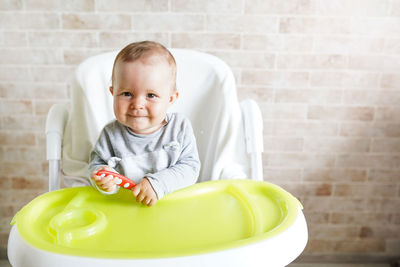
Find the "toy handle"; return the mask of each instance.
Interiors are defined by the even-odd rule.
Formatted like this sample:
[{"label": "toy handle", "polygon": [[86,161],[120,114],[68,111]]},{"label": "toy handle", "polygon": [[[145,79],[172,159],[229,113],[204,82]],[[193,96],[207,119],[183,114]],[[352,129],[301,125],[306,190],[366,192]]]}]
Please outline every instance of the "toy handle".
[{"label": "toy handle", "polygon": [[124,188],[129,189],[131,189],[136,186],[136,182],[135,184],[133,181],[126,177],[118,173],[110,171],[105,170],[101,170],[97,172],[96,175],[99,176],[103,177],[111,175],[112,176],[119,179],[117,182],[117,185]]}]

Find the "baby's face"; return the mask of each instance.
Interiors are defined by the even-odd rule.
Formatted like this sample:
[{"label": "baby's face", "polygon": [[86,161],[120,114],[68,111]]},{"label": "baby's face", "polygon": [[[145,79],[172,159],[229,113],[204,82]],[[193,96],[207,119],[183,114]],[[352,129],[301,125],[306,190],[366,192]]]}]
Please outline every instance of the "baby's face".
[{"label": "baby's face", "polygon": [[116,64],[114,83],[110,90],[114,98],[114,112],[116,117],[119,122],[128,127],[134,132],[138,134],[150,134],[160,129],[163,124],[168,109],[178,96],[177,90],[171,90],[173,79],[171,68],[167,63],[162,61],[146,63],[138,59],[137,61],[125,63],[120,63]]}]

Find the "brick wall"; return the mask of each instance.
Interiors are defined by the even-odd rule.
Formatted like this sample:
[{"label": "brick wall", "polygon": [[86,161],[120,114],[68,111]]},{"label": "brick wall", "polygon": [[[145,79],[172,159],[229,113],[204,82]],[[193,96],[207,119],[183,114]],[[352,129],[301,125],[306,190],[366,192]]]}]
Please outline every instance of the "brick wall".
[{"label": "brick wall", "polygon": [[0,0],[0,247],[5,250],[9,229],[9,222],[15,212],[36,196],[46,191],[47,167],[45,156],[44,124],[47,111],[53,103],[69,103],[70,91],[67,81],[77,64],[87,57],[106,51],[120,49],[129,42],[147,39],[156,40],[169,47],[196,49],[214,54],[226,61],[233,69],[237,81],[240,99],[251,97],[258,102],[263,112],[265,149],[264,158],[264,179],[279,184],[291,192],[303,202],[309,226],[310,240],[303,256],[305,260],[321,259],[332,260],[377,260],[400,255],[400,0],[233,0],[229,1],[195,0],[84,0],[80,1],[42,0]]}]

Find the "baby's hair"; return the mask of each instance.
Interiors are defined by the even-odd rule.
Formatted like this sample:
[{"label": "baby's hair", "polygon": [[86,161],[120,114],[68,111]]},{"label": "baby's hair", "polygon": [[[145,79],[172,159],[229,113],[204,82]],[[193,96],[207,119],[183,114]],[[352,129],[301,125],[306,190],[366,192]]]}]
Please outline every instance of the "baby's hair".
[{"label": "baby's hair", "polygon": [[112,84],[114,84],[115,74],[114,74],[117,63],[122,62],[126,63],[129,62],[133,62],[137,60],[145,60],[155,55],[159,56],[160,59],[164,59],[170,66],[172,71],[173,83],[172,87],[174,91],[176,88],[176,74],[177,70],[176,66],[176,62],[173,56],[168,49],[159,43],[152,41],[143,41],[139,42],[135,42],[130,44],[125,47],[120,51],[115,59],[112,72]]}]

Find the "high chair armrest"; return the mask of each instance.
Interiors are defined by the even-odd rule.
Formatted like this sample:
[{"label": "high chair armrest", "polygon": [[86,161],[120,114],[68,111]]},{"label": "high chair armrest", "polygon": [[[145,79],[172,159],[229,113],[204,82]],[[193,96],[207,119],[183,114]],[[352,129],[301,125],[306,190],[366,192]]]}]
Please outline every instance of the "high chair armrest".
[{"label": "high chair armrest", "polygon": [[49,191],[56,190],[60,188],[60,165],[62,146],[62,142],[64,130],[68,117],[68,112],[65,106],[60,104],[54,104],[50,109],[47,116],[45,134],[46,132],[46,156],[49,163]]},{"label": "high chair armrest", "polygon": [[47,160],[61,160],[61,151],[62,139],[64,131],[65,126],[68,118],[68,112],[65,105],[59,104],[54,104],[50,109],[47,116],[45,134],[46,132],[46,137],[47,151],[46,149]]},{"label": "high chair armrest", "polygon": [[254,100],[250,99],[246,99],[240,103],[241,110],[243,118],[245,136],[246,150],[250,157],[251,179],[256,180],[263,180],[262,152],[263,152],[263,124],[262,115],[260,109],[258,105]]}]

